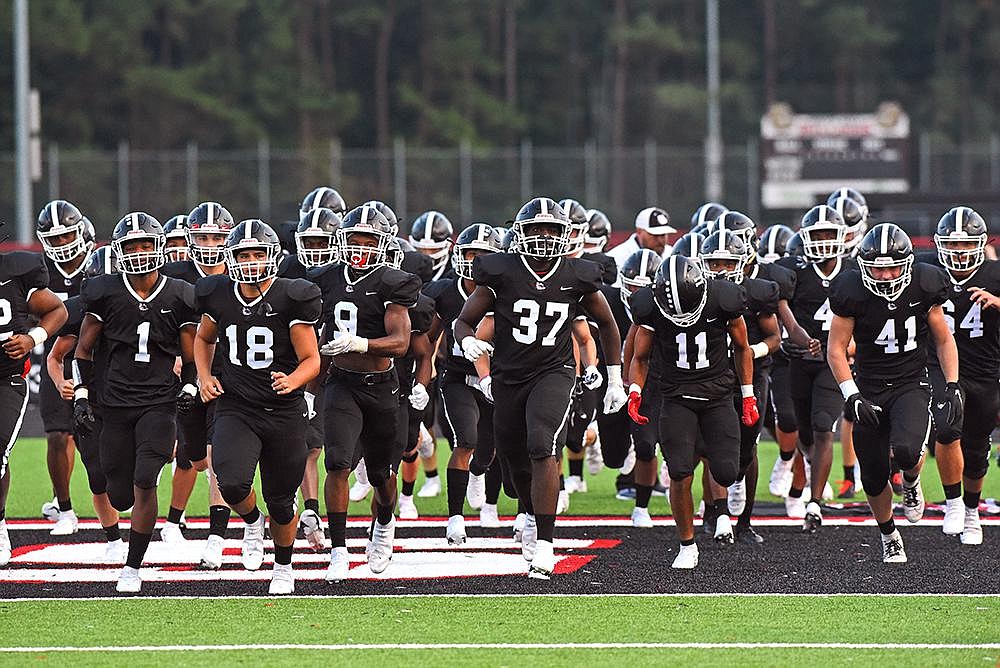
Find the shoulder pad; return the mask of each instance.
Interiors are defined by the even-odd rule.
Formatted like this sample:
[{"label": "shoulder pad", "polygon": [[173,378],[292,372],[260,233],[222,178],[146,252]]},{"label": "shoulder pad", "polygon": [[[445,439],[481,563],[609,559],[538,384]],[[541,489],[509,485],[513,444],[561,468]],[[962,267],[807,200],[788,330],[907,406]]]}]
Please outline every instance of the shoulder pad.
[{"label": "shoulder pad", "polygon": [[409,307],[416,304],[422,283],[418,277],[407,272],[386,267],[380,278],[382,288],[381,295],[384,300]]},{"label": "shoulder pad", "polygon": [[106,296],[111,293],[115,283],[120,284],[123,279],[121,275],[117,274],[107,274],[90,278],[82,282],[80,294],[85,303],[89,304]]},{"label": "shoulder pad", "polygon": [[450,286],[454,284],[457,279],[445,279],[443,278],[425,283],[422,288],[422,293],[431,299],[434,300],[438,299]]},{"label": "shoulder pad", "polygon": [[927,264],[934,266],[940,266],[940,263],[938,255],[936,251],[925,250],[915,253],[915,262]]},{"label": "shoulder pad", "polygon": [[492,254],[481,255],[475,258],[473,262],[473,279],[476,284],[493,288],[497,288],[503,286],[503,277],[505,272],[508,268],[509,258],[515,257],[507,253],[490,253]]},{"label": "shoulder pad", "polygon": [[201,277],[195,285],[195,291],[196,297],[204,297],[213,293],[219,286],[231,283],[227,274],[219,274]]},{"label": "shoulder pad", "polygon": [[921,263],[915,263],[913,269],[917,281],[922,291],[928,295],[932,302],[938,304],[942,303],[948,299],[948,292],[951,282],[948,274],[944,269]]},{"label": "shoulder pad", "polygon": [[598,263],[602,268],[602,281],[607,284],[612,284],[616,282],[618,275],[618,267],[616,261],[611,257],[604,253],[597,253],[591,255],[594,261]]},{"label": "shoulder pad", "polygon": [[417,251],[408,251],[404,253],[401,267],[402,270],[415,275],[420,279],[422,283],[428,283],[432,279],[434,272],[434,262],[432,258]]},{"label": "shoulder pad", "polygon": [[602,265],[597,262],[584,258],[567,259],[577,279],[580,290],[585,293],[594,292],[598,290],[603,283],[604,269]]},{"label": "shoulder pad", "polygon": [[291,300],[299,302],[308,301],[320,297],[321,293],[319,288],[316,284],[304,279],[284,279],[288,281],[287,285],[286,292]]},{"label": "shoulder pad", "polygon": [[640,325],[654,326],[659,312],[653,298],[653,293],[650,287],[646,286],[641,288],[632,295],[629,301],[631,311],[634,323]]},{"label": "shoulder pad", "polygon": [[787,267],[773,263],[769,265],[761,265],[768,267],[766,280],[770,280],[777,284],[779,299],[791,299],[794,295],[795,289],[797,282],[797,273]]},{"label": "shoulder pad", "polygon": [[425,294],[419,294],[416,304],[410,308],[411,331],[420,333],[424,333],[429,330],[435,314],[435,305],[433,300]]},{"label": "shoulder pad", "polygon": [[24,251],[14,251],[3,255],[2,267],[7,276],[12,277],[16,277],[25,276],[31,278],[35,275],[44,275],[45,279],[43,286],[47,285],[48,281],[48,271],[44,256],[40,254]]},{"label": "shoulder pad", "polygon": [[746,290],[748,298],[760,311],[769,314],[777,313],[779,295],[779,287],[777,283],[771,280],[763,279],[746,279],[743,285]]},{"label": "shoulder pad", "polygon": [[297,260],[297,256],[289,254],[283,257],[279,263],[277,277],[285,277],[286,274]]},{"label": "shoulder pad", "polygon": [[160,269],[160,273],[168,277],[179,278],[185,275],[189,265],[189,261],[179,261],[175,262],[170,262],[163,265]]},{"label": "shoulder pad", "polygon": [[831,281],[829,295],[830,309],[837,315],[844,317],[855,317],[858,305],[866,301],[870,293],[863,287],[859,270],[852,270],[841,273]]},{"label": "shoulder pad", "polygon": [[743,286],[739,285],[727,280],[710,279],[709,282],[710,289],[714,291],[720,309],[725,312],[736,315],[740,315],[746,310],[747,302],[747,294]]}]

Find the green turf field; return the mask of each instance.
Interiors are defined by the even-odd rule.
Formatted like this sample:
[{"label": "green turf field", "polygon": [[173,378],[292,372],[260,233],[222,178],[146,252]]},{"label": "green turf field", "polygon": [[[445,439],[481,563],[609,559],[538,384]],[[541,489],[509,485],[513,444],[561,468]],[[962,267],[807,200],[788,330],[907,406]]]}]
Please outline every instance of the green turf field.
[{"label": "green turf field", "polygon": [[[45,460],[45,440],[38,438],[26,438],[18,440],[11,457],[12,484],[7,507],[7,516],[14,518],[34,518],[39,516],[41,505],[52,498]],[[589,487],[588,494],[572,494],[569,515],[621,515],[631,513],[631,501],[619,501],[614,498],[614,473],[604,469],[597,477],[585,475]],[[84,469],[78,458],[72,481],[72,495],[76,512],[81,516],[90,517],[94,515]],[[767,492],[768,477],[778,451],[775,442],[765,441],[760,444],[761,476],[758,487],[758,500],[780,501]],[[928,502],[939,501],[943,498],[935,463],[929,458],[923,474],[924,491]],[[188,510],[189,516],[207,516],[207,480],[200,476]],[[414,498],[421,515],[446,515],[446,497],[443,490],[440,496],[432,498]],[[992,463],[982,497],[1000,497],[1000,471]],[[166,468],[161,479],[160,494],[160,513],[165,515],[170,496],[170,469]],[[444,484],[448,449],[445,441],[441,440],[438,446],[440,475]],[[664,497],[654,497],[650,507],[652,514],[663,514],[668,508]],[[834,483],[843,477],[838,443],[831,478]],[[351,513],[357,515],[371,514],[369,502],[351,503]],[[516,510],[514,503],[501,494],[500,514],[513,514]],[[700,497],[700,476],[695,482],[696,499]],[[421,472],[417,484],[418,491],[424,479]],[[861,493],[854,500],[863,501]],[[474,513],[468,506],[467,513]]]},{"label": "green turf field", "polygon": [[[88,666],[166,664],[173,666],[247,665],[296,666],[316,664],[437,666],[463,664],[507,666],[654,665],[679,661],[709,665],[853,665],[994,666],[1000,656],[998,648],[914,649],[907,644],[962,645],[995,644],[1000,638],[995,624],[1000,608],[997,598],[891,597],[600,597],[490,598],[388,597],[390,598],[110,601],[52,602],[0,602],[0,647],[88,647],[183,646],[167,651],[133,653],[41,651],[24,654],[0,653],[2,665],[59,665]],[[577,648],[577,643],[651,643],[655,644],[730,643],[841,643],[849,646],[821,648],[749,646],[736,648],[650,647]],[[189,646],[302,645],[306,648],[216,651]],[[393,645],[414,643],[420,648],[308,649],[314,645]],[[462,643],[478,645],[536,643],[553,647],[468,647],[449,649],[434,646]],[[869,643],[902,645],[892,649],[864,649],[848,645]],[[60,620],[55,634],[53,620]]]}]

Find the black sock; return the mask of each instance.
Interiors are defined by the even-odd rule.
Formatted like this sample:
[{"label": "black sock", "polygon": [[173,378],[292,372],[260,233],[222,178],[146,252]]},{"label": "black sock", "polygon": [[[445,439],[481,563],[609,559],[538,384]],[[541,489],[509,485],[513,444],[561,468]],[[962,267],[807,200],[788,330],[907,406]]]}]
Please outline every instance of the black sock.
[{"label": "black sock", "polygon": [[981,492],[974,492],[966,491],[963,496],[963,501],[965,506],[970,509],[974,508],[978,508],[979,502],[980,502]]},{"label": "black sock", "polygon": [[252,524],[256,522],[260,519],[261,515],[256,505],[249,513],[240,515],[246,524]]},{"label": "black sock", "polygon": [[811,497],[809,503],[815,503],[818,505],[822,505],[822,499],[820,498],[815,497]]},{"label": "black sock", "polygon": [[412,496],[414,492],[415,480],[411,481],[403,480],[401,490],[401,495],[406,496]]},{"label": "black sock", "polygon": [[882,535],[889,535],[893,533],[896,529],[893,517],[886,522],[882,523],[877,523],[880,531]]},{"label": "black sock", "polygon": [[555,515],[550,514],[548,515],[535,515],[535,518],[537,530],[537,539],[551,542],[553,541],[554,529]]},{"label": "black sock", "polygon": [[436,469],[432,470],[425,470],[425,478],[429,479],[433,478],[438,477],[439,473]]},{"label": "black sock", "polygon": [[115,524],[108,526],[102,527],[105,533],[107,542],[113,542],[121,539],[121,534],[119,526],[116,522]]},{"label": "black sock", "polygon": [[309,499],[304,499],[304,510],[310,510],[318,514],[319,514],[319,503],[318,499],[313,498]]},{"label": "black sock", "polygon": [[517,502],[517,514],[521,514],[526,512],[526,509],[524,504],[522,500],[518,499]]},{"label": "black sock", "polygon": [[287,565],[291,564],[293,546],[280,546],[275,543],[274,550],[274,563],[277,565]]},{"label": "black sock", "polygon": [[228,524],[231,512],[229,506],[219,505],[214,505],[210,507],[210,535],[214,535],[224,537]]},{"label": "black sock", "polygon": [[691,539],[681,540],[680,542],[682,546],[688,546],[693,545],[695,544],[695,540],[696,539],[692,538]]},{"label": "black sock", "polygon": [[572,476],[583,477],[583,471],[584,459],[579,460],[569,460],[568,465],[569,475]]},{"label": "black sock", "polygon": [[376,507],[376,519],[378,523],[384,526],[388,524],[392,519],[393,515],[394,505],[390,504],[385,506],[377,504]]},{"label": "black sock", "polygon": [[792,486],[789,491],[788,497],[792,498],[801,498],[803,493],[803,489]]},{"label": "black sock", "polygon": [[792,460],[795,454],[795,449],[788,451],[780,451],[779,454],[781,460],[786,462]]},{"label": "black sock", "polygon": [[638,508],[647,508],[649,504],[650,498],[654,487],[650,485],[642,485],[637,483],[635,488],[636,490],[635,506]]},{"label": "black sock", "polygon": [[167,517],[167,522],[175,524],[180,524],[182,513],[183,515],[184,510],[180,509],[170,506]]},{"label": "black sock", "polygon": [[71,499],[67,498],[68,499],[62,500],[63,499],[58,500],[58,508],[60,512],[67,512],[72,510],[72,504]]},{"label": "black sock", "polygon": [[845,465],[843,468],[844,472],[844,479],[850,482],[854,482],[855,478],[855,468],[853,465],[849,466]]},{"label": "black sock", "polygon": [[726,498],[716,499],[718,500],[713,501],[713,505],[716,516],[728,515],[728,503]]},{"label": "black sock", "polygon": [[129,531],[128,552],[126,566],[137,569],[140,567],[153,534],[143,534],[138,532],[133,529]]},{"label": "black sock", "polygon": [[961,483],[954,483],[956,484],[943,485],[943,487],[946,499],[950,500],[959,498],[962,494],[962,487]]},{"label": "black sock", "polygon": [[447,468],[447,494],[448,516],[463,515],[463,508],[469,480],[469,472],[458,469]]},{"label": "black sock", "polygon": [[332,547],[346,547],[346,524],[347,512],[328,512],[328,522]]},{"label": "black sock", "polygon": [[911,484],[915,482],[915,481],[919,479],[919,472],[913,477],[911,479],[909,472],[903,472],[903,477],[904,481]]},{"label": "black sock", "polygon": [[499,463],[495,462],[486,472],[486,495],[485,502],[490,505],[497,505],[502,486],[502,476]]},{"label": "black sock", "polygon": [[5,508],[0,508],[0,521],[4,521],[5,517]]},{"label": "black sock", "polygon": [[564,476],[560,473],[559,480],[559,490],[564,492],[565,488],[565,480]]}]

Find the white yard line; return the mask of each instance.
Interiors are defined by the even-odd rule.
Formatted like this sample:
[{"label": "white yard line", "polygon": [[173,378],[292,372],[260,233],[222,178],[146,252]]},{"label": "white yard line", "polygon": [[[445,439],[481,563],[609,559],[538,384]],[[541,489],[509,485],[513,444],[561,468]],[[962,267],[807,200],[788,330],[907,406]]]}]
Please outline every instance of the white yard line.
[{"label": "white yard line", "polygon": [[[837,593],[789,593],[785,592],[751,593],[717,592],[713,593],[688,593],[521,593],[502,594],[498,593],[452,593],[430,594],[407,593],[401,594],[352,594],[269,596],[227,596],[226,600],[252,601],[256,600],[279,601],[323,599],[373,599],[390,600],[448,598],[650,598],[707,598],[728,597],[751,598],[781,597],[814,598],[884,598],[888,597],[917,598],[921,597],[992,599],[1000,605],[1000,595],[989,593]],[[157,600],[219,600],[220,596],[196,596],[192,595],[158,596],[141,595],[137,597],[121,596],[93,597],[27,597],[3,599],[4,603],[61,602],[127,602]]]}]

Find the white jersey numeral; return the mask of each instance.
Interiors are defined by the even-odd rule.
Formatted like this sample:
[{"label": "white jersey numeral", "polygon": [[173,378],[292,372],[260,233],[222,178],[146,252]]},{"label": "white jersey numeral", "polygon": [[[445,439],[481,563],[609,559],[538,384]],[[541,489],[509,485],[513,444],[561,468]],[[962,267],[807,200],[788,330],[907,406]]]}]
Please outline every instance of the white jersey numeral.
[{"label": "white jersey numeral", "polygon": [[[696,348],[695,370],[709,367],[709,361],[707,357],[707,332],[700,332],[693,338]],[[678,345],[678,358],[676,364],[679,368],[686,369],[691,369],[688,350],[688,336],[686,332],[681,332],[676,335],[675,340]]]},{"label": "white jersey numeral", "polygon": [[134,357],[135,361],[141,363],[150,363],[151,356],[148,350],[149,337],[151,324],[148,320],[140,323],[137,327],[137,337],[138,335],[137,351]]},{"label": "white jersey numeral", "polygon": [[[273,333],[268,327],[254,326],[247,329],[246,342],[245,362],[248,367],[255,370],[268,368],[273,363]],[[230,324],[225,331],[229,346],[229,362],[235,366],[242,366],[243,362],[240,358],[236,324]]]},{"label": "white jersey numeral", "polygon": [[[515,301],[512,307],[513,312],[521,316],[517,327],[512,329],[513,338],[520,343],[527,345],[533,344],[537,340],[538,334],[538,322],[541,311],[541,306],[537,301],[525,299]],[[557,317],[556,321],[545,336],[541,340],[541,346],[551,347],[555,345],[558,333],[568,318],[569,304],[558,302],[546,302],[544,312],[545,317]]]},{"label": "white jersey numeral", "polygon": [[[895,319],[888,319],[873,343],[884,347],[887,354],[894,354],[900,352],[896,331]],[[906,352],[914,350],[917,346],[916,339],[916,316],[911,315],[905,320],[903,325],[906,335],[906,339],[903,346],[902,351]]]},{"label": "white jersey numeral", "polygon": [[823,331],[830,331],[832,321],[834,314],[830,306],[829,298],[827,298],[815,313],[814,316],[814,320],[821,322]]}]

